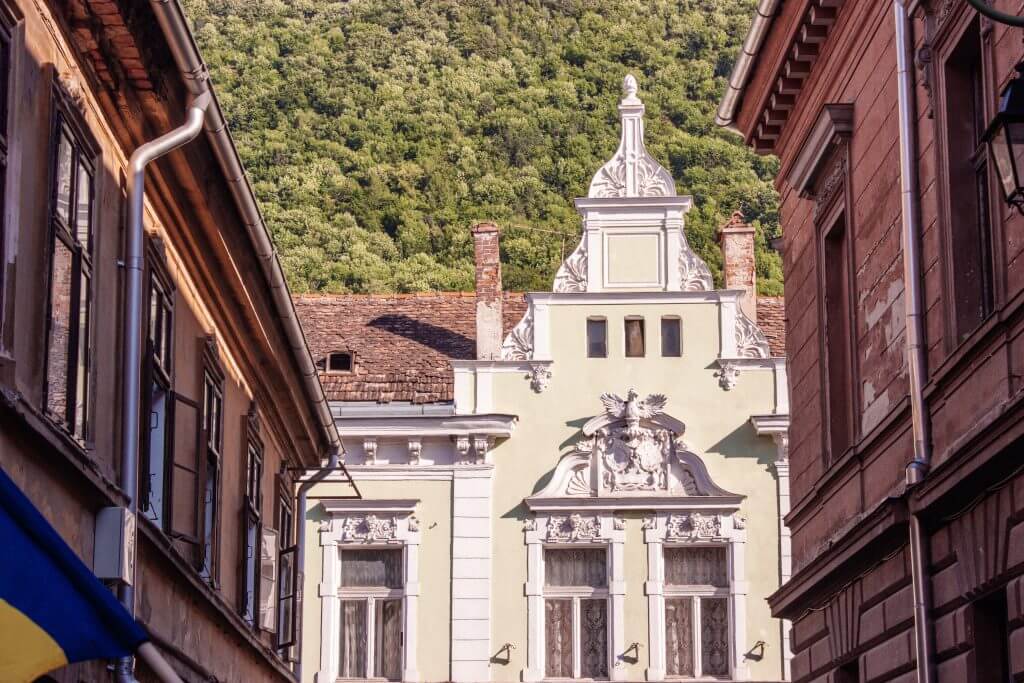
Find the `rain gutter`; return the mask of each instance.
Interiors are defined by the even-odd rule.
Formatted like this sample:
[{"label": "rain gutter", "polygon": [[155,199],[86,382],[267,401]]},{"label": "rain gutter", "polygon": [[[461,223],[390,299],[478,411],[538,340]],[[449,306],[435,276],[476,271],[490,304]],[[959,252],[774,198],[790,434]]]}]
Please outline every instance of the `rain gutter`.
[{"label": "rain gutter", "polygon": [[739,133],[734,124],[735,111],[754,66],[756,57],[761,49],[781,0],[759,0],[753,20],[737,60],[733,68],[727,87],[715,116],[716,125],[727,128],[735,132]]}]

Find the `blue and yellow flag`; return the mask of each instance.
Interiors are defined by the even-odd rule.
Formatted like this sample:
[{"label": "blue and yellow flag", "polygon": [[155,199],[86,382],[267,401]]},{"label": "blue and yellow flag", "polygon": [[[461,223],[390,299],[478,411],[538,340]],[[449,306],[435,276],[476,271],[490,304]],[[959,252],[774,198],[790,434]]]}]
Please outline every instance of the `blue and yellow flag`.
[{"label": "blue and yellow flag", "polygon": [[69,547],[7,475],[0,469],[0,543],[4,556],[0,564],[0,681],[7,683],[29,683],[48,671],[70,663],[95,659],[113,659],[131,654],[149,637],[116,599]]}]

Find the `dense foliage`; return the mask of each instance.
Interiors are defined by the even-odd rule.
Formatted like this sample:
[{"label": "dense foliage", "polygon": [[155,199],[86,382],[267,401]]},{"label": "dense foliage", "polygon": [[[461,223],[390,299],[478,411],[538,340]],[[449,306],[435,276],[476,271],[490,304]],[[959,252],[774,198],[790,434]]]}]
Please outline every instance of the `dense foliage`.
[{"label": "dense foliage", "polygon": [[767,250],[766,240],[777,232],[777,198],[770,182],[777,162],[751,154],[736,136],[713,126],[713,113],[750,18],[754,0],[190,0],[186,1],[239,149],[295,291],[405,291],[473,288],[472,249],[469,228],[476,219],[492,219],[502,226],[505,287],[520,290],[547,290],[562,257],[576,246],[581,225],[571,199],[585,194],[590,178],[619,144],[617,105],[625,73],[636,74],[647,109],[647,147],[674,175],[680,192],[696,197],[686,228],[691,242],[718,276],[721,260],[713,230],[737,208],[758,226],[758,273],[762,293],[782,293],[779,256]]}]

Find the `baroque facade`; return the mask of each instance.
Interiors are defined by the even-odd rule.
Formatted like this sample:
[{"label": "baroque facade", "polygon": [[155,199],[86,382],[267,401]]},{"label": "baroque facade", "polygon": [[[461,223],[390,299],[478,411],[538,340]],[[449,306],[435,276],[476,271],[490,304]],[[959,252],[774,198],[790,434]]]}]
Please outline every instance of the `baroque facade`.
[{"label": "baroque facade", "polygon": [[[793,678],[798,681],[899,681],[988,683],[1024,679],[1024,477],[1021,473],[1024,268],[1021,264],[1023,217],[1005,203],[983,134],[1022,55],[1019,31],[987,20],[963,0],[882,1],[805,0],[762,3],[718,114],[720,124],[733,126],[758,150],[778,154],[788,326],[787,344],[793,400],[791,439],[793,578],[770,598],[773,614],[793,621]],[[1019,4],[995,0],[992,9],[1018,15]]]},{"label": "baroque facade", "polygon": [[[253,201],[202,63],[189,42],[185,19],[178,1],[127,3],[104,0],[0,0],[0,358],[0,466],[88,567],[114,588],[134,587],[134,614],[165,658],[185,682],[294,681],[293,617],[297,592],[289,589],[295,563],[293,473],[317,466],[338,438],[313,371],[290,300],[272,293],[284,284],[264,225],[251,212]],[[130,157],[141,144],[178,128],[198,101],[208,105],[196,140],[147,166],[142,210],[145,250],[142,262],[126,259]],[[127,360],[124,346],[126,271],[142,269],[144,357]],[[74,664],[49,674],[57,683],[97,683],[113,680],[108,661]],[[126,430],[124,376],[131,361],[142,366],[141,421]],[[126,432],[139,437],[138,488],[124,483]],[[133,675],[144,683],[157,679],[141,662]]]},{"label": "baroque facade", "polygon": [[296,301],[346,448],[345,463],[363,496],[358,502],[337,497],[342,488],[329,479],[313,488],[303,515],[308,548],[303,587],[307,597],[302,618],[303,683],[368,678],[413,681],[537,681],[549,679],[660,680],[682,678],[777,682],[788,678],[787,629],[769,614],[765,600],[788,576],[788,537],[780,518],[789,510],[786,436],[789,408],[785,359],[780,357],[778,332],[780,302],[756,298],[752,230],[737,216],[721,229],[728,288],[716,290],[708,268],[687,244],[683,223],[692,198],[678,195],[672,177],[644,148],[642,104],[635,79],[627,77],[620,106],[622,134],[619,150],[595,175],[586,197],[575,200],[584,225],[581,242],[559,268],[552,291],[515,294],[502,292],[496,225],[474,227],[477,291],[473,294],[301,296]]}]

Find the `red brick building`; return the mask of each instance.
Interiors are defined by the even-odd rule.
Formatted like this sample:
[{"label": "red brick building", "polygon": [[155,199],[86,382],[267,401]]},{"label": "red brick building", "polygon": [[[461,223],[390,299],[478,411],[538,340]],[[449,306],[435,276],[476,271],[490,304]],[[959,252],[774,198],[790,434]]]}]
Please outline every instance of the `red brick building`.
[{"label": "red brick building", "polygon": [[[1024,364],[1024,218],[1005,204],[981,136],[995,112],[999,95],[1024,53],[1020,32],[982,18],[963,0],[762,0],[719,111],[719,124],[736,128],[757,150],[778,155],[786,282],[787,348],[792,399],[791,460],[793,577],[770,601],[774,614],[792,620],[793,676],[796,681],[892,681],[993,682],[1024,681],[1024,481],[1021,452]],[[1017,14],[1021,3],[994,0],[995,9]]]}]

